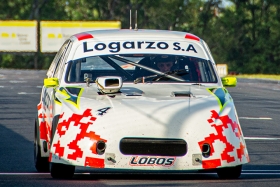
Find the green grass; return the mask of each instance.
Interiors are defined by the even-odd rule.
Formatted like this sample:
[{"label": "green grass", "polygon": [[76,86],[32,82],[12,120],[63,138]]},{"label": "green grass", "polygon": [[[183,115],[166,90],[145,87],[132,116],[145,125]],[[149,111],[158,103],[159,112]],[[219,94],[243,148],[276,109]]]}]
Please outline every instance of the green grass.
[{"label": "green grass", "polygon": [[280,80],[280,75],[264,74],[242,74],[240,75],[232,75],[230,76],[234,76],[238,78],[256,78],[261,79],[276,80]]}]

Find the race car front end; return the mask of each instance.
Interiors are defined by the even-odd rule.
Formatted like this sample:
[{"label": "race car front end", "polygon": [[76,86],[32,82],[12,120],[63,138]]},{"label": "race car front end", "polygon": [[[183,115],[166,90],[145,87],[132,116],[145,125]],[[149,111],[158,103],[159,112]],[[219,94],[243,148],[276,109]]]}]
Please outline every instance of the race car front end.
[{"label": "race car front end", "polygon": [[[142,85],[138,84],[136,93],[128,84],[123,86],[120,93],[109,95],[99,95],[97,88],[72,88],[62,88],[56,93],[56,97],[61,101],[62,109],[53,139],[51,149],[51,163],[98,168],[130,169],[137,170],[193,170],[214,169],[224,167],[233,167],[247,163],[249,159],[245,143],[232,100],[227,92],[222,88],[209,88],[201,86],[189,86],[190,94],[183,97],[174,95],[182,87],[186,90],[186,86],[177,86],[175,90],[173,86],[165,85]],[[155,96],[159,86],[163,90],[160,96]],[[73,90],[79,90],[78,96],[74,100]]]},{"label": "race car front end", "polygon": [[200,38],[189,33],[170,31],[146,30],[95,30],[74,35],[64,44],[58,54],[65,55],[57,64],[51,65],[48,74],[42,93],[42,100],[38,109],[39,123],[36,127],[40,130],[37,148],[41,149],[42,155],[37,154],[36,158],[48,157],[50,164],[50,172],[53,178],[69,178],[74,174],[76,165],[80,167],[116,170],[160,171],[216,170],[220,178],[238,178],[241,173],[242,165],[249,162],[249,157],[233,100],[224,86],[236,86],[236,78],[225,77],[221,79],[218,75],[214,60],[206,43]]}]

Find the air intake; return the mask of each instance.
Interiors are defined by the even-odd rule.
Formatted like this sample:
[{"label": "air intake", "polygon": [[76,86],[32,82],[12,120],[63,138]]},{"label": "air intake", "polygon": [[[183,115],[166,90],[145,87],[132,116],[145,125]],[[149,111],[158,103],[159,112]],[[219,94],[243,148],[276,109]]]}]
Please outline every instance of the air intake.
[{"label": "air intake", "polygon": [[185,140],[180,139],[176,139],[146,138],[123,138],[120,142],[120,151],[125,155],[144,155],[165,156],[184,156],[187,152],[187,144]]},{"label": "air intake", "polygon": [[181,91],[179,92],[172,92],[171,95],[173,97],[192,97],[192,93],[188,91]]}]

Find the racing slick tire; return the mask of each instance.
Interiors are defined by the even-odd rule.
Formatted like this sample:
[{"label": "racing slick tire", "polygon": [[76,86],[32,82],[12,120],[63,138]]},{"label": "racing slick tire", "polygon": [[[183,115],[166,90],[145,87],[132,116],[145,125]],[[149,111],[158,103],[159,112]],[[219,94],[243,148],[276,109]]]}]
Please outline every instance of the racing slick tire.
[{"label": "racing slick tire", "polygon": [[217,169],[217,173],[219,177],[219,178],[224,179],[236,179],[240,177],[242,170],[242,165],[240,165],[233,167],[229,167],[221,168]]},{"label": "racing slick tire", "polygon": [[35,123],[34,138],[34,161],[35,167],[38,172],[49,172],[49,164],[48,157],[41,157],[41,149],[39,141],[40,141],[39,137],[38,126],[38,119],[35,119]]},{"label": "racing slick tire", "polygon": [[58,163],[50,163],[50,171],[51,175],[53,178],[68,179],[72,178],[74,174],[75,170],[75,166],[62,164]]}]

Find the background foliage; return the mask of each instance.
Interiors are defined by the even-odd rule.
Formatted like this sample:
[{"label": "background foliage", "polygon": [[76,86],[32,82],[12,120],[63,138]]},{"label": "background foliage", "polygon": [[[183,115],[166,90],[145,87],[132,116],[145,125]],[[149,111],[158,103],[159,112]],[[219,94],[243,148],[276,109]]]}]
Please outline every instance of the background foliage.
[{"label": "background foliage", "polygon": [[[75,20],[88,21],[111,20],[120,20],[122,23],[122,28],[129,28],[129,10],[137,11],[138,28],[145,29],[161,29],[183,31],[192,33],[204,39],[208,44],[217,63],[227,63],[230,71],[246,73],[280,74],[280,34],[279,30],[280,26],[280,4],[279,0],[226,0],[229,2],[228,6],[223,6],[222,0],[101,0],[10,0],[1,2],[0,7],[0,20]],[[0,67],[5,68],[24,68],[47,69],[54,55],[38,54],[16,54],[2,53],[0,56]],[[38,58],[38,64],[34,64],[34,58]],[[131,19],[134,20],[134,13]]]}]

